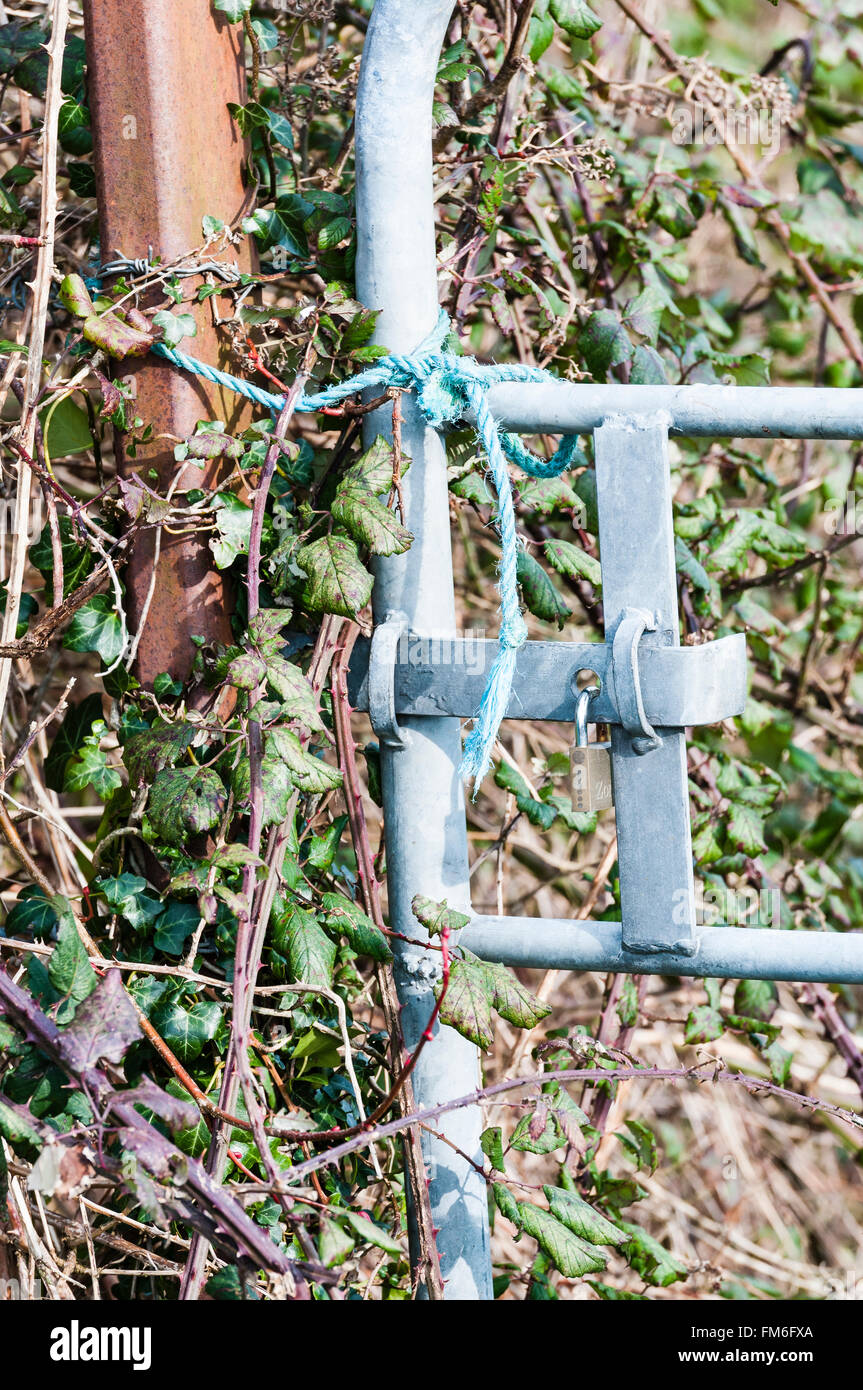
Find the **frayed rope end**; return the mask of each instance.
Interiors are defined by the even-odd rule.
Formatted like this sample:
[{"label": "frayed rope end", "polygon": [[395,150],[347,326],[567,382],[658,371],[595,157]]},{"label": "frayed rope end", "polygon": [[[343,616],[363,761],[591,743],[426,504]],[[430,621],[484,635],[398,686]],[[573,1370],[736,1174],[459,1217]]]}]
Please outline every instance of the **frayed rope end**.
[{"label": "frayed rope end", "polygon": [[465,743],[463,756],[459,771],[464,780],[474,779],[472,799],[476,798],[481,783],[489,769],[500,724],[508,707],[517,658],[517,647],[504,646],[500,651],[489,673],[488,682],[479,707],[473,727]]}]

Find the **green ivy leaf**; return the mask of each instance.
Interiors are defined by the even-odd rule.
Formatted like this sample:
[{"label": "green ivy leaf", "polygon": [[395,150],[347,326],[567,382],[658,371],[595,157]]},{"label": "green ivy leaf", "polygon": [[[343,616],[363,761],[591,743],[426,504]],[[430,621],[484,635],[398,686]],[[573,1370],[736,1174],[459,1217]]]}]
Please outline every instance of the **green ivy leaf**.
[{"label": "green ivy leaf", "polygon": [[100,748],[101,740],[107,732],[107,727],[101,719],[93,723],[92,733],[85,738],[82,746],[66,765],[64,776],[64,791],[81,791],[91,786],[100,798],[105,799],[122,784],[122,779],[116,769],[109,764],[106,752]]},{"label": "green ivy leaf", "polygon": [[[292,130],[289,120],[280,112],[267,108],[267,120],[270,132],[276,142],[288,150],[294,150],[294,139]],[[260,23],[260,21],[253,21],[253,23]]]},{"label": "green ivy leaf", "polygon": [[54,460],[93,449],[93,436],[90,429],[88,414],[69,397],[65,397],[56,404],[49,404],[39,412],[40,423],[43,429],[44,444],[48,456]]},{"label": "green ivy leaf", "polygon": [[214,9],[226,15],[230,22],[234,23],[242,21],[244,15],[250,11],[252,7],[253,0],[214,0]]},{"label": "green ivy leaf", "polygon": [[162,330],[161,342],[170,349],[176,347],[184,338],[197,336],[197,324],[194,316],[188,313],[175,314],[168,310],[162,310],[153,315],[153,326]]},{"label": "green ivy leaf", "polygon": [[[30,620],[38,610],[39,604],[34,595],[29,593],[21,593],[19,601],[19,607],[18,620],[16,626],[15,637],[19,638],[27,632]],[[0,580],[0,613],[6,613],[7,585]]]},{"label": "green ivy leaf", "polygon": [[202,1001],[187,1010],[176,1000],[159,1002],[153,1013],[151,1020],[154,1026],[176,1055],[181,1063],[188,1065],[200,1056],[206,1044],[213,1041],[222,1022],[222,1010],[220,1004],[214,1001]]},{"label": "green ivy leaf", "polygon": [[74,1005],[84,1000],[97,986],[97,976],[90,962],[71,913],[67,912],[63,915],[58,933],[57,944],[48,962],[48,974],[52,984],[59,994],[66,997]]},{"label": "green ivy leaf", "polygon": [[[80,584],[93,568],[94,562],[93,553],[81,540],[68,516],[60,516],[59,523],[64,573],[64,597]],[[46,581],[46,591],[53,602],[53,552],[49,525],[45,525],[39,538],[29,551],[29,559]]]},{"label": "green ivy leaf", "polygon": [[159,899],[153,897],[147,893],[147,881],[142,877],[125,871],[120,876],[97,880],[99,890],[113,910],[123,916],[136,929],[145,928],[163,913],[163,905]]},{"label": "green ivy leaf", "polygon": [[27,885],[21,890],[9,911],[4,924],[6,935],[11,937],[20,936],[48,937],[56,927],[60,918],[52,899],[48,898],[41,888],[35,885]]},{"label": "green ivy leaf", "polygon": [[310,253],[304,224],[314,211],[313,205],[301,196],[294,194],[285,194],[278,198],[274,208],[260,208],[242,221],[242,231],[256,235],[264,251],[280,246],[297,258],[306,259]]},{"label": "green ivy leaf", "polygon": [[197,906],[189,902],[173,901],[157,920],[153,940],[156,950],[169,955],[182,956],[186,942],[199,924],[200,916]]},{"label": "green ivy leaf", "polygon": [[229,112],[236,122],[242,135],[250,136],[256,128],[268,127],[269,123],[267,110],[261,103],[252,101],[245,104],[231,102],[227,103]]},{"label": "green ivy leaf", "polygon": [[111,665],[122,653],[124,646],[123,630],[121,620],[116,610],[113,597],[106,595],[96,595],[81,606],[74,615],[64,636],[64,647],[79,652],[98,652],[105,666]]},{"label": "green ivy leaf", "polygon": [[51,790],[59,793],[65,790],[65,772],[68,762],[79,752],[96,721],[102,719],[102,697],[98,694],[92,694],[68,709],[62,723],[56,731],[44,764],[45,785]]},{"label": "green ivy leaf", "polygon": [[250,538],[252,515],[252,509],[231,493],[217,493],[214,502],[214,517],[217,534],[208,541],[218,569],[225,569],[236,560],[239,555],[248,553]]}]

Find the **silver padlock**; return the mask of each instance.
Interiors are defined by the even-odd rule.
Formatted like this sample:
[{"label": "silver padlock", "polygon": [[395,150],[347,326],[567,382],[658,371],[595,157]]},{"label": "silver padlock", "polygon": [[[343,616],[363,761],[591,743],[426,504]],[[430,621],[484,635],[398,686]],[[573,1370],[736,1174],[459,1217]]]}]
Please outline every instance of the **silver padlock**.
[{"label": "silver padlock", "polygon": [[613,804],[612,772],[609,743],[589,743],[587,734],[588,710],[591,699],[600,692],[598,686],[590,686],[579,692],[576,702],[576,740],[571,752],[571,795],[573,812],[591,812],[610,808]]}]

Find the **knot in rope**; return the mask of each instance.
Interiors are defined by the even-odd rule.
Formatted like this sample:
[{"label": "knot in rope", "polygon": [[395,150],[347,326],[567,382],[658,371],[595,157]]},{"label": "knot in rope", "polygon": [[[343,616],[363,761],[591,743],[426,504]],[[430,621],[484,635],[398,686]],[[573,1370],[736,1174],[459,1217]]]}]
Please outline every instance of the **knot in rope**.
[{"label": "knot in rope", "polygon": [[[497,654],[465,746],[460,772],[474,780],[474,794],[489,768],[498,731],[509,702],[519,649],[527,641],[527,628],[519,600],[518,563],[520,548],[508,462],[534,477],[554,477],[583,459],[575,436],[565,437],[551,459],[542,459],[527,449],[518,435],[501,431],[488,403],[489,387],[506,382],[544,382],[554,379],[549,371],[520,364],[481,364],[473,358],[442,350],[451,328],[443,310],[434,329],[412,354],[389,354],[350,379],[298,399],[296,410],[309,413],[336,405],[362,392],[392,388],[413,391],[424,419],[440,431],[471,417],[498,503],[496,522],[501,548],[498,577],[501,616]],[[281,410],[285,399],[162,344],[154,344],[153,351],[175,365],[244,396],[274,412]]]}]

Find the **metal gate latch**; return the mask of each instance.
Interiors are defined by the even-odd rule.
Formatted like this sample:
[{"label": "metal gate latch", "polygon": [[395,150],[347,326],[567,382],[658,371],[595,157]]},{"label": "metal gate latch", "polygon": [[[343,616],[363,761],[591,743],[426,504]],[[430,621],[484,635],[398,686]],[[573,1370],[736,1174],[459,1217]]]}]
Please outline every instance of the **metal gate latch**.
[{"label": "metal gate latch", "polygon": [[[506,718],[572,722],[580,706],[579,672],[595,672],[600,689],[589,698],[591,721],[610,724],[610,748],[603,750],[580,737],[575,748],[573,801],[599,809],[610,804],[613,783],[621,893],[621,945],[632,957],[658,955],[694,956],[698,948],[685,729],[715,723],[744,712],[747,690],[745,635],[735,634],[692,646],[680,647],[667,423],[663,417],[611,418],[594,432],[602,590],[607,638],[601,643],[527,642],[519,650]],[[349,685],[353,706],[368,710],[381,742],[393,751],[405,746],[398,716],[471,718],[478,707],[498,649],[497,642],[411,632],[402,614],[389,613],[370,641],[357,641],[351,663]],[[611,777],[600,776],[600,760],[610,762]]]},{"label": "metal gate latch", "polygon": [[633,751],[638,755],[643,755],[658,747],[660,740],[645,714],[640,684],[638,658],[638,644],[645,631],[654,631],[657,625],[653,616],[641,610],[627,608],[614,633],[611,668],[615,698],[622,725],[631,737]]}]

